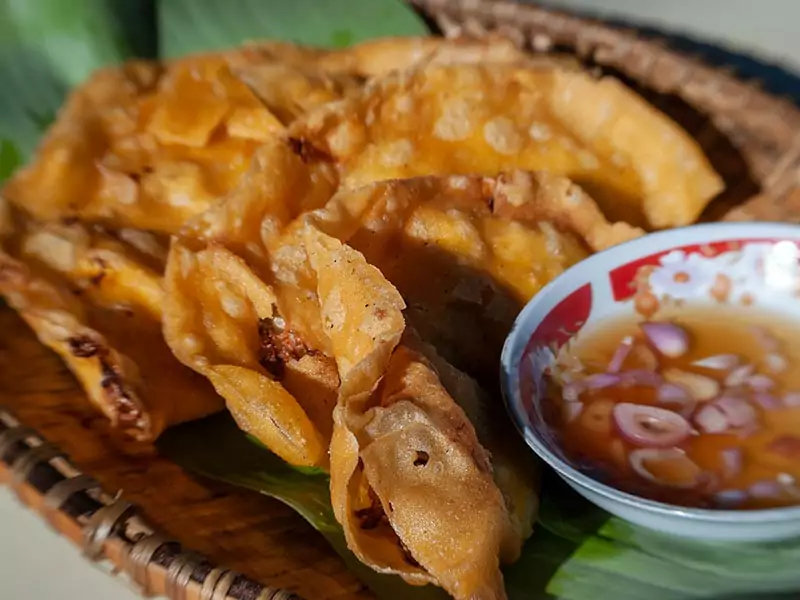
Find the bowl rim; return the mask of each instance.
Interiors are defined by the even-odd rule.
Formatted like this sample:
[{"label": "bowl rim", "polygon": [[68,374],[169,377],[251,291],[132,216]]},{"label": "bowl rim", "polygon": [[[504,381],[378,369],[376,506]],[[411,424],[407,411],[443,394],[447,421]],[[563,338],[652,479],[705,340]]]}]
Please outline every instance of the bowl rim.
[{"label": "bowl rim", "polygon": [[708,242],[725,241],[717,239],[722,230],[730,231],[730,238],[774,239],[782,237],[800,242],[800,225],[776,222],[718,222],[692,225],[655,232],[630,240],[594,254],[570,267],[542,288],[525,306],[517,317],[504,343],[501,356],[500,375],[501,391],[506,409],[515,427],[530,448],[546,463],[560,475],[581,488],[586,488],[608,500],[662,516],[684,518],[689,520],[731,524],[755,524],[800,519],[800,505],[774,508],[745,510],[712,509],[687,507],[652,500],[635,495],[599,481],[577,469],[549,450],[533,429],[526,425],[517,413],[519,391],[517,375],[520,361],[531,337],[519,342],[524,324],[532,319],[538,308],[562,281],[574,278],[576,274],[603,265],[603,270],[611,257],[625,256],[628,262],[663,250],[649,250],[645,253],[630,253],[637,246],[645,247],[674,238],[675,246],[703,243],[695,241],[681,241],[681,237],[689,233],[694,237],[699,233],[708,232],[711,238]]}]

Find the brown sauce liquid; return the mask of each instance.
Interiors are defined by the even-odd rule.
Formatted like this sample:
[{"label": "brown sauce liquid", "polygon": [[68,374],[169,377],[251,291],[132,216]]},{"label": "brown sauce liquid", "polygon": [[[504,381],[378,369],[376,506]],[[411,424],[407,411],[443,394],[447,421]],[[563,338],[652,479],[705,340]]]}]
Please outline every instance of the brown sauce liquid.
[{"label": "brown sauce liquid", "polygon": [[[790,436],[800,441],[800,407],[780,407],[767,410],[751,401],[758,415],[754,426],[749,429],[731,429],[723,433],[710,434],[695,429],[688,438],[676,446],[704,471],[700,483],[692,489],[676,489],[646,480],[635,472],[629,461],[629,453],[637,447],[619,434],[611,414],[614,404],[622,402],[673,408],[658,401],[655,388],[642,386],[609,388],[583,392],[579,400],[584,406],[579,416],[568,421],[559,390],[551,385],[549,415],[560,434],[562,445],[567,455],[611,485],[640,496],[669,503],[698,507],[721,508],[714,495],[723,490],[747,490],[757,482],[796,481],[789,490],[778,497],[763,498],[751,495],[733,508],[762,508],[800,504],[800,450],[776,452],[771,446],[781,437]],[[683,308],[659,315],[658,321],[670,321],[682,327],[689,333],[691,341],[688,353],[675,359],[659,356],[658,372],[671,367],[702,374],[723,383],[726,373],[690,365],[694,361],[718,354],[738,354],[742,362],[754,365],[759,373],[769,374],[776,384],[769,394],[779,399],[788,391],[800,391],[800,323],[752,309],[738,309],[718,306],[713,308]],[[638,326],[640,318],[629,316],[606,321],[582,333],[568,351],[584,364],[586,374],[604,372],[624,336],[633,336],[644,344],[645,339]],[[779,341],[779,353],[788,360],[788,368],[781,374],[770,373],[763,364],[767,353],[754,331],[757,327]],[[735,474],[726,468],[722,452],[738,448],[743,458],[741,470]],[[622,371],[638,367],[635,358],[628,357]]]}]

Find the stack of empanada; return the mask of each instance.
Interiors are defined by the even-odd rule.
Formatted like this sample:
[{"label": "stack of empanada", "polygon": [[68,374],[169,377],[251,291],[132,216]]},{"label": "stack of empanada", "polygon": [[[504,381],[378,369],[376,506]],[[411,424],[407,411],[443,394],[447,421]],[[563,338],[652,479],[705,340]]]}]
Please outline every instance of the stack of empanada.
[{"label": "stack of empanada", "polygon": [[380,39],[337,52],[270,42],[161,64],[138,62],[98,73],[72,94],[32,161],[3,188],[0,292],[47,346],[59,353],[112,424],[142,440],[153,440],[168,426],[227,408],[241,428],[293,465],[322,467],[330,472],[332,505],[354,554],[377,571],[398,574],[412,584],[438,584],[459,600],[505,598],[500,565],[515,560],[532,529],[537,506],[537,466],[507,421],[495,384],[500,348],[520,308],[545,284],[590,253],[639,235],[646,229],[684,225],[694,221],[723,184],[697,146],[679,127],[615,79],[593,77],[570,59],[527,56],[507,40]]}]

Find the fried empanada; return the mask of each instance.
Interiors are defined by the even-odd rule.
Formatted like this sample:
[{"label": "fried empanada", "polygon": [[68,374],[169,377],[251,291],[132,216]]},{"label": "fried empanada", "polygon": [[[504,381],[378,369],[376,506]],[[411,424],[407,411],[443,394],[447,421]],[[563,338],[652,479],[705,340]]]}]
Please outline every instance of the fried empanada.
[{"label": "fried empanada", "polygon": [[533,532],[533,526],[539,507],[539,485],[540,463],[514,429],[503,404],[498,397],[493,397],[473,379],[446,361],[433,346],[419,339],[415,332],[407,330],[403,340],[408,348],[422,355],[434,369],[447,392],[464,411],[476,431],[479,441],[490,453],[494,480],[503,495],[518,542],[516,546],[509,545],[505,562],[514,562],[521,551],[522,544]]},{"label": "fried empanada", "polygon": [[119,68],[109,68],[95,72],[86,83],[71,93],[39,147],[34,161],[14,174],[3,189],[2,196],[41,220],[54,220],[67,217],[80,211],[96,192],[99,176],[96,162],[104,155],[110,143],[109,120],[115,113],[119,121],[135,109],[137,99],[151,91],[156,84],[159,74],[158,64],[135,60]]},{"label": "fried empanada", "polygon": [[[276,114],[295,116],[316,105],[340,97],[346,89],[331,85],[329,76],[308,74],[265,58],[259,59],[239,51],[190,57],[163,64],[139,62],[98,72],[72,93],[39,148],[33,162],[16,173],[2,190],[5,197],[40,220],[77,218],[118,228],[129,228],[176,234],[187,220],[207,210],[236,187],[259,145],[284,132],[284,125]],[[268,105],[252,89],[258,88],[262,97],[269,91],[273,96]]]},{"label": "fried empanada", "polygon": [[306,229],[307,250],[318,279],[318,290],[324,323],[341,376],[341,388],[334,416],[334,432],[331,444],[331,493],[335,516],[343,526],[349,547],[361,560],[379,572],[396,574],[413,584],[438,584],[459,600],[496,599],[506,598],[499,563],[517,557],[521,540],[493,477],[489,455],[481,445],[469,419],[443,386],[434,368],[422,355],[403,343],[403,300],[385,278],[356,251],[312,228]]},{"label": "fried empanada", "polygon": [[332,411],[339,383],[335,364],[305,331],[301,320],[294,319],[294,306],[281,301],[271,286],[254,273],[243,260],[224,248],[214,245],[195,250],[174,239],[170,252],[166,275],[166,299],[164,307],[164,337],[180,361],[208,378],[226,401],[227,407],[241,428],[254,436],[286,461],[296,465],[325,467],[327,463],[327,447],[332,427]]},{"label": "fried empanada", "polygon": [[139,440],[152,441],[168,426],[209,415],[223,408],[223,401],[204,380],[178,363],[163,341],[159,322],[148,313],[130,308],[120,309],[101,308],[84,302],[55,278],[45,273],[33,272],[28,266],[0,251],[0,294],[31,328],[41,342],[60,356],[81,384],[90,400],[110,420],[112,425]]},{"label": "fried empanada", "polygon": [[265,262],[267,248],[275,245],[275,240],[287,225],[304,212],[324,206],[338,188],[338,173],[333,165],[306,155],[307,150],[299,141],[277,136],[266,141],[256,152],[249,168],[238,186],[212,208],[186,223],[180,232],[183,238],[217,242],[253,263]]},{"label": "fried empanada", "polygon": [[159,323],[161,319],[163,297],[162,274],[164,265],[155,257],[144,254],[109,234],[77,223],[70,224],[50,223],[42,224],[28,223],[20,226],[17,255],[28,264],[39,264],[58,274],[71,285],[74,293],[103,308],[125,311],[132,310],[146,314],[155,323]]},{"label": "fried empanada", "polygon": [[[297,118],[324,104],[344,98],[358,91],[363,83],[363,78],[353,73],[328,71],[308,57],[301,58],[304,48],[287,44],[276,45],[267,43],[263,45],[247,45],[229,56],[228,61],[233,73],[253,91],[256,95],[283,124],[288,125]],[[309,48],[308,54],[315,54]]]},{"label": "fried empanada", "polygon": [[565,178],[543,173],[512,172],[493,178],[458,176],[421,178],[380,182],[354,190],[342,190],[323,208],[307,215],[319,228],[359,250],[400,290],[409,305],[406,316],[423,338],[433,343],[450,361],[487,381],[495,380],[501,346],[521,307],[542,287],[568,267],[586,257],[588,253],[639,236],[642,232],[623,223],[609,224],[591,199]]},{"label": "fried empanada", "polygon": [[438,65],[434,63],[372,80],[362,92],[350,98],[318,109],[289,127],[291,137],[299,139],[336,161],[348,188],[379,180],[426,175],[477,174],[493,175],[508,169],[545,170],[565,175],[588,190],[609,218],[653,228],[690,224],[724,185],[696,143],[676,124],[613,77],[596,78],[584,72],[539,64],[528,66],[517,63]]},{"label": "fried empanada", "polygon": [[161,331],[163,292],[161,277],[163,263],[158,254],[159,242],[146,234],[136,236],[142,251],[97,228],[80,224],[36,223],[0,199],[0,232],[3,250],[0,256],[0,293],[28,324],[41,342],[59,354],[84,388],[91,402],[109,418],[113,426],[140,440],[153,441],[167,426],[209,415],[223,408],[225,404],[209,384],[177,361],[165,343]]}]

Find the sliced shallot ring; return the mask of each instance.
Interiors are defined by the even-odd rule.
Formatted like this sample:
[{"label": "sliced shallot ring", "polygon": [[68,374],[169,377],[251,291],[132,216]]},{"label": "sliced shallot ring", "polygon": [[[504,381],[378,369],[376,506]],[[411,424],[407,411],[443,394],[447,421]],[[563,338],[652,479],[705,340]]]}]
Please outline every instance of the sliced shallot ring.
[{"label": "sliced shallot ring", "polygon": [[657,398],[659,402],[666,403],[686,404],[695,402],[690,393],[683,387],[677,384],[667,382],[660,385],[657,390]]},{"label": "sliced shallot ring", "polygon": [[717,505],[723,508],[735,508],[742,505],[748,500],[749,496],[747,492],[741,490],[731,489],[722,490],[714,494],[713,499]]},{"label": "sliced shallot ring", "polygon": [[614,353],[607,368],[607,372],[612,373],[618,373],[633,348],[634,340],[632,336],[624,337]]},{"label": "sliced shallot ring", "polygon": [[634,369],[618,373],[622,381],[622,385],[628,386],[657,387],[663,383],[663,377],[656,372],[643,369]]},{"label": "sliced shallot ring", "polygon": [[766,391],[775,387],[775,381],[766,375],[760,374],[755,374],[748,378],[746,382],[749,387],[755,390]]},{"label": "sliced shallot ring", "polygon": [[689,337],[686,331],[676,324],[667,322],[642,322],[639,326],[650,344],[662,355],[672,358],[677,358],[682,356],[688,352],[689,348]]},{"label": "sliced shallot ring", "polygon": [[581,382],[586,390],[597,390],[620,385],[622,381],[621,376],[613,373],[596,373],[588,376],[582,379]]},{"label": "sliced shallot ring", "polygon": [[749,495],[754,498],[767,500],[780,498],[784,492],[784,488],[779,482],[772,480],[764,480],[755,483],[748,487],[748,491]]},{"label": "sliced shallot ring", "polygon": [[737,387],[745,384],[749,378],[753,375],[755,369],[753,365],[747,364],[736,368],[727,376],[724,383],[728,387]]},{"label": "sliced shallot ring", "polygon": [[746,400],[740,397],[731,395],[726,395],[715,401],[714,405],[718,407],[725,416],[730,426],[738,428],[747,426],[756,421],[758,414],[751,404]]},{"label": "sliced shallot ring", "polygon": [[786,357],[779,353],[769,353],[764,358],[764,364],[769,371],[777,374],[785,372],[789,366],[789,362]]},{"label": "sliced shallot ring", "polygon": [[738,448],[729,448],[722,451],[721,455],[723,467],[723,473],[726,478],[731,478],[737,476],[741,471],[743,467],[744,458],[742,450]]},{"label": "sliced shallot ring", "polygon": [[800,392],[787,392],[782,399],[783,404],[788,407],[800,407]]},{"label": "sliced shallot ring", "polygon": [[562,387],[562,398],[568,402],[578,402],[580,394],[585,390],[581,379],[569,382]]},{"label": "sliced shallot ring", "polygon": [[[700,482],[703,471],[694,462],[689,459],[683,451],[675,448],[640,448],[632,451],[629,456],[629,461],[634,471],[641,477],[647,480],[662,486],[683,489],[690,489],[695,487]],[[665,481],[658,478],[646,467],[645,463],[649,461],[658,461],[656,460],[671,461],[680,461],[685,463],[684,465],[696,472],[694,480],[689,483],[683,484],[671,481]]]},{"label": "sliced shallot ring", "polygon": [[709,377],[688,371],[684,371],[679,369],[671,368],[663,372],[664,379],[671,383],[681,386],[689,392],[694,399],[701,402],[711,400],[719,394],[720,388],[719,383],[715,380]]},{"label": "sliced shallot ring", "polygon": [[675,384],[669,383],[662,383],[657,389],[657,399],[659,403],[676,406],[675,410],[685,418],[689,418],[693,413],[697,403],[685,388]]},{"label": "sliced shallot ring", "polygon": [[740,362],[740,357],[735,354],[717,354],[691,362],[692,366],[715,370],[730,370],[738,366]]},{"label": "sliced shallot ring", "polygon": [[690,435],[691,427],[687,420],[675,412],[656,407],[629,403],[619,403],[614,408],[613,413],[614,421],[620,434],[628,441],[639,446],[650,447],[667,447],[674,446],[682,442]]},{"label": "sliced shallot ring", "polygon": [[756,391],[751,398],[763,409],[769,411],[781,408],[782,404],[780,400],[768,392],[762,391]]},{"label": "sliced shallot ring", "polygon": [[718,407],[712,404],[708,404],[704,406],[695,414],[693,419],[698,428],[705,433],[713,434],[717,433],[721,433],[727,430],[730,425],[724,412]]}]

